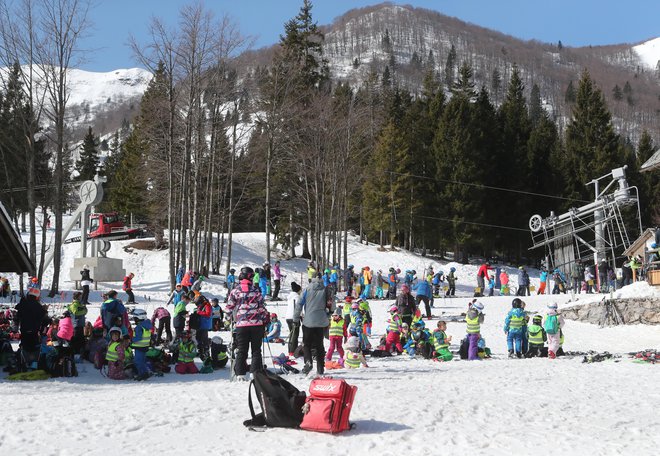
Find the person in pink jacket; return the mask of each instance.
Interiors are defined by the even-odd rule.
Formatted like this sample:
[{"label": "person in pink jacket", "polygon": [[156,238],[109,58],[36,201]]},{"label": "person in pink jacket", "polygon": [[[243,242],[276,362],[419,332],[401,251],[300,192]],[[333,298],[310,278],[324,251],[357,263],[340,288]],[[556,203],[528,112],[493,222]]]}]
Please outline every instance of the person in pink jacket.
[{"label": "person in pink jacket", "polygon": [[509,277],[506,271],[502,270],[500,274],[500,282],[501,284],[500,295],[509,295]]},{"label": "person in pink jacket", "polygon": [[73,324],[71,314],[68,310],[64,312],[62,317],[59,321],[57,336],[62,341],[70,342],[73,336],[74,332]]}]

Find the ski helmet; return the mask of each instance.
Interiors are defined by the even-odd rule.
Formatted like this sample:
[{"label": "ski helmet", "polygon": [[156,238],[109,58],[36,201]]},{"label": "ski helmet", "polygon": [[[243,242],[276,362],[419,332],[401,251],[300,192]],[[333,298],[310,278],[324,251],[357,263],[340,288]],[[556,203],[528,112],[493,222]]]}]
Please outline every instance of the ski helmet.
[{"label": "ski helmet", "polygon": [[219,336],[214,336],[212,339],[212,343],[218,345],[224,344],[223,343],[223,339]]},{"label": "ski helmet", "polygon": [[236,273],[235,272],[235,269],[233,268],[232,268],[228,271],[232,274]]},{"label": "ski helmet", "polygon": [[515,308],[521,308],[522,306],[522,300],[519,298],[514,298],[512,302],[512,307]]},{"label": "ski helmet", "polygon": [[132,317],[135,319],[140,320],[146,320],[147,318],[147,314],[145,310],[143,309],[134,309],[132,313]]},{"label": "ski helmet", "polygon": [[484,310],[484,305],[480,302],[477,301],[471,306],[480,313]]},{"label": "ski helmet", "polygon": [[455,272],[456,270],[456,268],[455,267],[451,267],[450,270],[450,272]]},{"label": "ski helmet", "polygon": [[276,313],[271,313],[270,317],[272,318],[270,319],[277,319],[278,317]]},{"label": "ski helmet", "polygon": [[121,337],[122,332],[121,328],[115,326],[111,328],[110,329],[108,333],[111,334],[114,332],[118,332]]},{"label": "ski helmet", "polygon": [[252,280],[254,276],[254,270],[248,266],[244,266],[243,268],[242,266],[239,276],[239,281],[244,280]]},{"label": "ski helmet", "polygon": [[351,305],[351,309],[357,310],[358,308],[359,310],[359,304],[357,302],[353,302]]},{"label": "ski helmet", "polygon": [[532,320],[534,324],[540,324],[542,321],[542,316],[538,315],[535,315]]},{"label": "ski helmet", "polygon": [[398,312],[398,307],[396,305],[392,305],[389,309],[389,312],[392,313]]},{"label": "ski helmet", "polygon": [[558,307],[557,303],[551,303],[547,305],[548,309],[553,310],[557,310],[558,308]]}]

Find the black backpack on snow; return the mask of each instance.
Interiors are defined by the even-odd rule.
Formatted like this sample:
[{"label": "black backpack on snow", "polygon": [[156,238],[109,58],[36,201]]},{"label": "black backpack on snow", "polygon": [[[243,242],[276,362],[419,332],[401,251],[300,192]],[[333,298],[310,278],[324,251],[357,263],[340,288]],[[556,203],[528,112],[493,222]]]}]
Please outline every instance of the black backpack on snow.
[{"label": "black backpack on snow", "polygon": [[459,353],[460,359],[467,360],[468,358],[469,345],[469,341],[467,337],[463,339],[462,338],[459,349]]},{"label": "black backpack on snow", "polygon": [[[306,395],[305,391],[300,391],[280,376],[267,370],[259,370],[254,373],[254,378],[251,382],[248,391],[248,403],[252,418],[244,422],[245,427],[259,426],[297,428],[302,421],[303,417],[302,407],[305,405]],[[255,414],[251,393],[253,386],[262,410],[260,414]]]}]

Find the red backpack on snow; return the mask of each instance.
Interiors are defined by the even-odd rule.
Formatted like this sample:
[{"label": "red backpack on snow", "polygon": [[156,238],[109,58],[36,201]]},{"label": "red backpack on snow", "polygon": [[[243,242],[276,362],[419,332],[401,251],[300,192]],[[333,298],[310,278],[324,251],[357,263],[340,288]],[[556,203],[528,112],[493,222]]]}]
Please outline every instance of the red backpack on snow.
[{"label": "red backpack on snow", "polygon": [[338,433],[353,428],[349,421],[349,416],[358,387],[347,384],[343,379],[321,378],[312,381],[309,388],[310,394],[306,399],[305,412],[300,428],[312,431],[332,433]]}]

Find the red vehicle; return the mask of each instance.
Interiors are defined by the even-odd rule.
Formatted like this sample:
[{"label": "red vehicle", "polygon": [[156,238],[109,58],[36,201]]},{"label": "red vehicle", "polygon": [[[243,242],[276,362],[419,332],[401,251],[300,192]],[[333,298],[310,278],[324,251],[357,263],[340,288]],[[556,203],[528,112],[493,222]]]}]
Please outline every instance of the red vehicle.
[{"label": "red vehicle", "polygon": [[[119,240],[135,238],[143,234],[143,226],[127,227],[119,215],[115,212],[108,213],[94,213],[90,215],[88,235],[87,233],[87,239],[97,239],[101,238],[107,240]],[[81,238],[79,236],[67,239],[64,243],[80,242]]]}]

